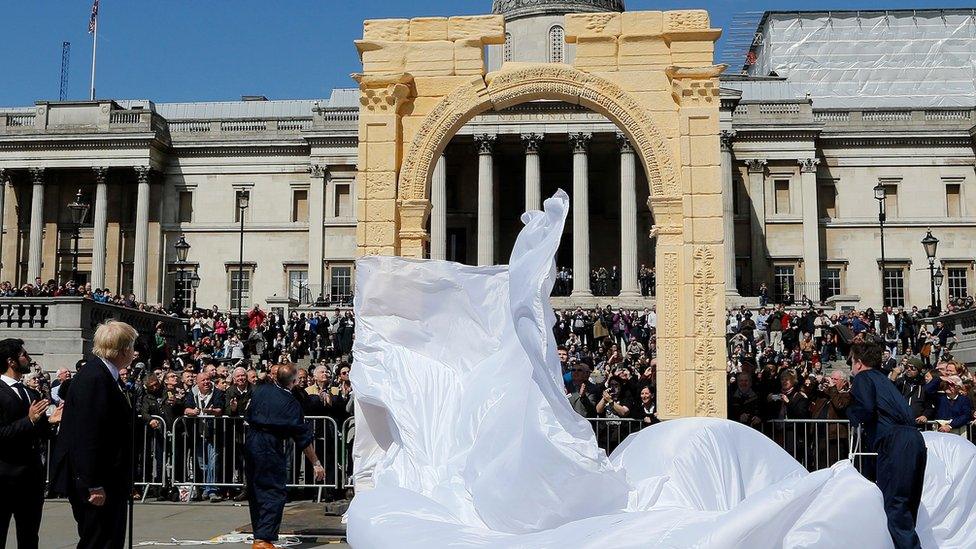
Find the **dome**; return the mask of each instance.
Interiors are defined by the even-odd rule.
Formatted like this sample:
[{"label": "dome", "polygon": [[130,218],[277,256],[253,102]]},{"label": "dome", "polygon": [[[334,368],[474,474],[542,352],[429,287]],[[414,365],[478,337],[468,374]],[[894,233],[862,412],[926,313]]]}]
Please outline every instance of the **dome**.
[{"label": "dome", "polygon": [[504,15],[509,20],[526,16],[546,14],[561,14],[583,12],[599,12],[624,11],[624,0],[493,0],[492,13]]}]

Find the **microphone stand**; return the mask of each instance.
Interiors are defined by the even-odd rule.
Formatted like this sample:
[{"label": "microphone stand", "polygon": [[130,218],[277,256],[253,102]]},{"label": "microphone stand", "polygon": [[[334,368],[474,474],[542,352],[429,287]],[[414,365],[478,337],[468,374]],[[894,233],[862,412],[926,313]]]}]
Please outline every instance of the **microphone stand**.
[{"label": "microphone stand", "polygon": [[128,526],[128,549],[133,549],[134,529],[134,474],[136,462],[135,443],[136,423],[138,416],[135,402],[130,398],[131,417],[130,428],[130,461],[128,475],[128,514],[127,518]]}]

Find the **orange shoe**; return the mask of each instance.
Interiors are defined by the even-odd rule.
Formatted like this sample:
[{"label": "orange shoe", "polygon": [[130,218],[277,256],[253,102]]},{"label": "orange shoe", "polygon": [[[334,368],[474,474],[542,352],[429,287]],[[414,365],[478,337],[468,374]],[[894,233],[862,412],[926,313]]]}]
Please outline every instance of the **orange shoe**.
[{"label": "orange shoe", "polygon": [[252,545],[252,549],[275,549],[275,546],[271,542],[264,540],[255,539]]}]

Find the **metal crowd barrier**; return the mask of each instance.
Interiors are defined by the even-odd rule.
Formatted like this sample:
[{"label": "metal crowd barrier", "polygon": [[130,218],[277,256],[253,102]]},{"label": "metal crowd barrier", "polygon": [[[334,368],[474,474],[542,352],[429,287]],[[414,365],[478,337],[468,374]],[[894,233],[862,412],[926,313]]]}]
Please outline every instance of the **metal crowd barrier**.
[{"label": "metal crowd barrier", "polygon": [[763,423],[760,430],[810,471],[826,468],[841,460],[849,458],[851,447],[849,422],[845,420],[770,420]]},{"label": "metal crowd barrier", "polygon": [[[246,482],[244,467],[244,446],[246,439],[246,427],[242,417],[187,417],[176,418],[173,426],[170,453],[171,485],[178,488],[184,487],[205,494],[214,492],[222,488],[244,489]],[[306,417],[306,421],[312,426],[314,435],[313,444],[321,461],[326,467],[326,477],[323,483],[315,482],[312,469],[299,448],[291,441],[286,442],[285,451],[289,458],[287,468],[287,487],[297,489],[307,488],[317,490],[317,499],[321,500],[323,489],[340,487],[342,483],[338,452],[339,445],[338,429],[334,420],[329,417]]]},{"label": "metal crowd barrier", "polygon": [[341,454],[340,458],[344,481],[343,488],[354,488],[352,465],[352,453],[355,430],[355,417],[349,417],[342,423],[341,440]]},{"label": "metal crowd barrier", "polygon": [[[169,464],[168,442],[170,434],[164,419],[159,416],[150,416],[149,422],[138,417],[134,436],[135,464],[133,483],[139,488],[144,500],[149,488],[156,488],[162,490],[167,484],[167,475],[170,469]],[[45,454],[46,482],[50,484],[52,473],[52,459],[57,441],[55,437],[47,441]],[[149,426],[152,421],[157,423],[156,427]]]},{"label": "metal crowd barrier", "polygon": [[613,418],[587,418],[593,428],[597,440],[598,446],[606,451],[608,455],[629,435],[651,425],[635,419]]}]

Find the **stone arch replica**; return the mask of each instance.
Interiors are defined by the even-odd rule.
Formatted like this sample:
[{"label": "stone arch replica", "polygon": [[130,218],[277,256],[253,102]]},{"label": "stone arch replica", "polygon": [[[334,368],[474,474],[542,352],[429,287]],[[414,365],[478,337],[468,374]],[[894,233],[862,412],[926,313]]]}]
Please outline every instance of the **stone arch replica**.
[{"label": "stone arch replica", "polygon": [[721,31],[710,28],[708,14],[702,10],[567,14],[566,41],[577,45],[574,65],[505,63],[499,71],[485,74],[484,46],[504,43],[504,19],[500,16],[440,17],[365,21],[363,40],[357,41],[364,72],[354,75],[360,87],[359,170],[357,177],[358,253],[425,257],[428,245],[427,221],[430,211],[430,178],[437,159],[457,130],[479,113],[539,99],[554,99],[585,106],[615,122],[641,157],[651,190],[648,203],[656,223],[649,237],[656,238],[658,337],[658,405],[662,417],[726,416],[726,373],[722,198],[719,137],[719,74],[724,67],[713,65],[713,46]]}]

